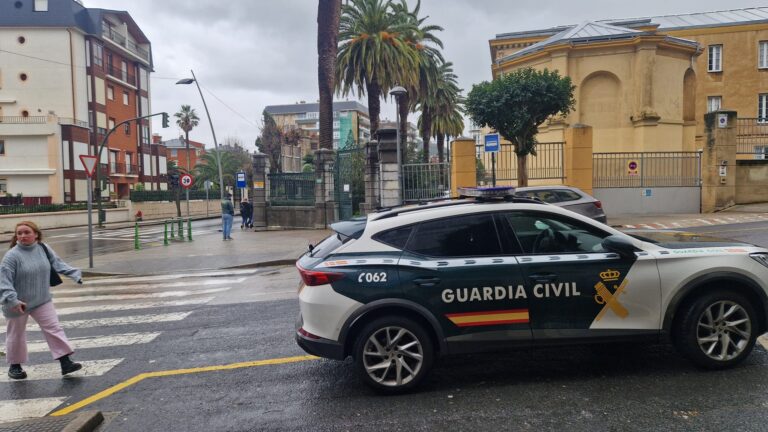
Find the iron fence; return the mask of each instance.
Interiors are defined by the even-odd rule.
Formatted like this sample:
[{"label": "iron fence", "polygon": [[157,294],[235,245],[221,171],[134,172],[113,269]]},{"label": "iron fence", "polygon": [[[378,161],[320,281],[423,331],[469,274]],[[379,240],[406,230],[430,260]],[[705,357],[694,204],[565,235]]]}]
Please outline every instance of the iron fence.
[{"label": "iron fence", "polygon": [[309,173],[284,173],[268,174],[269,188],[269,203],[273,206],[310,206],[315,204],[315,173],[311,172]]},{"label": "iron fence", "polygon": [[654,187],[695,187],[701,185],[701,152],[625,152],[621,153],[593,153],[593,188],[631,188]]},{"label": "iron fence", "polygon": [[450,163],[417,163],[415,164],[406,164],[402,165],[403,197],[404,202],[417,202],[450,197]]},{"label": "iron fence", "polygon": [[736,128],[736,146],[737,154],[753,154],[755,159],[768,159],[768,118],[738,118]]},{"label": "iron fence", "polygon": [[[491,184],[495,175],[496,184],[516,185],[518,178],[518,157],[514,151],[514,146],[509,143],[502,143],[494,158],[491,153],[486,153],[483,146],[476,146],[476,153],[481,163],[478,167],[478,183],[483,184]],[[536,148],[536,155],[527,155],[527,170],[529,180],[552,179],[564,180],[565,176],[564,157],[564,142],[551,142],[547,143],[537,143]]]},{"label": "iron fence", "polygon": [[[176,190],[168,190],[138,191],[134,190],[130,192],[130,200],[134,202],[159,201],[175,201],[176,197]],[[218,199],[220,196],[219,190],[210,189],[206,195],[206,190],[198,190],[194,189],[189,191],[189,198],[195,200],[214,199]],[[186,196],[182,190],[181,195],[182,199]]]},{"label": "iron fence", "polygon": [[[53,212],[66,211],[87,210],[87,202],[79,202],[77,203],[55,204],[25,205],[0,205],[0,214],[15,214],[36,213]],[[115,203],[104,203],[101,208],[116,208]]]}]

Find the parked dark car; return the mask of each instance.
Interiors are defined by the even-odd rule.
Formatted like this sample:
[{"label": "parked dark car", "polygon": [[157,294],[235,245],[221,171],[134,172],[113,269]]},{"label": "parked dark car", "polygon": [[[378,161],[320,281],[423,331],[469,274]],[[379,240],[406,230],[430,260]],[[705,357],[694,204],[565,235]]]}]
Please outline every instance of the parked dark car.
[{"label": "parked dark car", "polygon": [[554,186],[543,186],[521,187],[515,189],[515,196],[533,198],[567,209],[596,220],[603,223],[607,223],[607,218],[603,210],[601,201],[577,188],[568,186],[558,185]]}]

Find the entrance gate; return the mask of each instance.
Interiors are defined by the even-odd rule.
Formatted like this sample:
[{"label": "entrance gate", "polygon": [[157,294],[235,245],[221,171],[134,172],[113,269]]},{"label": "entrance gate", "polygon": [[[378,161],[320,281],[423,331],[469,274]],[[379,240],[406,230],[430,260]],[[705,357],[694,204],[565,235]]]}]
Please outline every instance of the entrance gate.
[{"label": "entrance gate", "polygon": [[334,167],[334,183],[337,203],[339,209],[338,216],[338,220],[347,220],[360,213],[360,204],[365,201],[365,148],[350,148],[337,151]]}]

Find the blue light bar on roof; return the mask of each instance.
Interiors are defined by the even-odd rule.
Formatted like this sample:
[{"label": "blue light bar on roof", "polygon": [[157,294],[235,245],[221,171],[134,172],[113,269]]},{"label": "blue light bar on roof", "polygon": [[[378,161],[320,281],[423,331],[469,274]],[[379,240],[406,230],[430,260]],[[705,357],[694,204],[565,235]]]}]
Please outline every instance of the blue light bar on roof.
[{"label": "blue light bar on roof", "polygon": [[462,187],[458,188],[458,195],[460,196],[482,198],[501,198],[513,196],[515,188],[508,186],[500,186],[496,187]]}]

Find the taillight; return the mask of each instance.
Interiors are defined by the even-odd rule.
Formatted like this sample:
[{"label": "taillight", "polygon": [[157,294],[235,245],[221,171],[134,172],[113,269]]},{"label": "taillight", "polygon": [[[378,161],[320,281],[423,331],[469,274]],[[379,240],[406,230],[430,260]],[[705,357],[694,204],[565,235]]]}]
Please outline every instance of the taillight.
[{"label": "taillight", "polygon": [[297,264],[297,268],[303,281],[306,286],[315,286],[329,284],[344,278],[344,274],[342,273],[327,272],[308,270],[301,267]]},{"label": "taillight", "polygon": [[601,201],[597,200],[593,203],[598,209],[602,209],[602,205]]},{"label": "taillight", "polygon": [[310,333],[303,329],[303,327],[301,328],[299,328],[298,333],[303,336],[307,338],[314,339],[320,339],[320,337],[311,333]]}]

